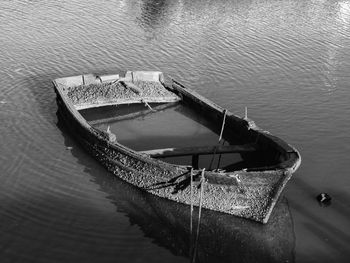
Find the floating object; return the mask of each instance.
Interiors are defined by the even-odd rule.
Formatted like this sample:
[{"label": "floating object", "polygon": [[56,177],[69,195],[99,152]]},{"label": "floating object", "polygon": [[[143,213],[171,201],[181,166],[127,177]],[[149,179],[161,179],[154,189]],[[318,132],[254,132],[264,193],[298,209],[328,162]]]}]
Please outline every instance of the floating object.
[{"label": "floating object", "polygon": [[[53,81],[55,91],[57,96],[58,116],[69,129],[78,142],[112,173],[123,180],[141,189],[157,196],[185,204],[198,206],[198,202],[193,202],[191,197],[199,195],[202,171],[198,166],[198,156],[231,153],[238,153],[248,166],[239,168],[206,170],[204,174],[206,181],[206,197],[201,203],[201,208],[226,213],[260,222],[267,223],[273,209],[286,184],[300,164],[301,158],[297,150],[280,139],[259,128],[247,118],[241,118],[222,108],[172,78],[170,84],[165,84],[162,72],[137,71],[133,72],[129,71],[122,77],[114,74],[113,77],[89,75],[60,78]],[[96,127],[84,118],[79,111],[91,108],[127,104],[144,104],[145,102],[164,105],[176,103],[189,108],[198,113],[211,123],[218,133],[222,127],[221,137],[228,145],[218,145],[195,147],[156,149],[145,151],[137,151],[129,148],[113,139],[110,129],[105,131]],[[159,159],[169,156],[187,156],[192,156],[192,167],[171,164]],[[138,92],[126,88],[116,76],[125,83],[135,85]],[[147,110],[147,114],[158,114],[154,107]],[[123,119],[134,117],[135,113],[123,115]],[[237,136],[241,141],[237,145]],[[101,83],[101,79],[109,81]],[[189,188],[193,184],[192,193]]]},{"label": "floating object", "polygon": [[331,201],[332,198],[326,193],[320,193],[316,198],[320,204],[327,205],[329,205]]}]

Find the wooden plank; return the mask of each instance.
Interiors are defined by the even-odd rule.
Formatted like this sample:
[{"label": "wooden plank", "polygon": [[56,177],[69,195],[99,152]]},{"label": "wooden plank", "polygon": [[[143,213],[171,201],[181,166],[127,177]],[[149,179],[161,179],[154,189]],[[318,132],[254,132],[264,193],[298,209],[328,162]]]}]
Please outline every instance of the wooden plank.
[{"label": "wooden plank", "polygon": [[99,124],[115,122],[125,120],[127,120],[154,113],[171,107],[177,106],[180,105],[176,102],[171,102],[173,103],[168,103],[159,105],[152,108],[153,110],[146,108],[148,109],[144,110],[127,114],[123,115],[116,116],[108,118],[106,118],[90,121],[89,122],[90,125],[95,125]]},{"label": "wooden plank", "polygon": [[143,102],[152,103],[165,103],[176,102],[181,100],[180,98],[174,95],[173,97],[151,97],[141,98],[143,97],[138,98],[122,99],[118,99],[107,101],[109,100],[103,101],[99,101],[99,100],[92,102],[88,102],[74,105],[77,110],[80,110],[99,107],[117,105],[126,104],[145,103]]},{"label": "wooden plank", "polygon": [[139,153],[148,154],[154,158],[173,157],[177,156],[200,155],[207,155],[212,154],[216,151],[216,154],[231,153],[254,152],[256,149],[253,144],[245,144],[241,145],[237,145],[219,146],[206,146],[192,147],[176,148],[154,149],[155,150],[142,151]]}]

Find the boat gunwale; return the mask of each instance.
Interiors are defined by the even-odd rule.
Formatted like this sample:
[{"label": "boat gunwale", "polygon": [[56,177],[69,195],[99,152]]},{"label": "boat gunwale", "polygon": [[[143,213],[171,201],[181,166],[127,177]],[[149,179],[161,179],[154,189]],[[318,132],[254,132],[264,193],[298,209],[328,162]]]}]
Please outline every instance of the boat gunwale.
[{"label": "boat gunwale", "polygon": [[[285,142],[281,139],[257,127],[249,128],[249,120],[241,118],[226,110],[227,119],[237,123],[247,128],[249,132],[263,137],[267,140],[272,142],[278,148],[280,152],[286,155],[287,159],[275,165],[261,167],[257,167],[222,173],[223,172],[206,171],[205,175],[207,179],[224,178],[235,182],[240,174],[254,174],[256,173],[268,175],[272,173],[285,175],[280,178],[278,185],[272,192],[269,202],[266,206],[268,209],[261,223],[266,223],[284,187],[292,175],[297,169],[302,161],[299,153],[296,149]],[[120,152],[125,155],[138,160],[169,171],[184,171],[188,170],[190,166],[184,166],[171,164],[134,150],[118,142],[111,143],[103,134],[104,132],[95,128],[86,121],[64,91],[64,87],[69,87],[56,81],[63,78],[53,80],[56,93],[62,99],[63,103],[69,112],[81,127],[89,134],[95,137],[96,140],[107,147],[117,152]],[[224,109],[211,101],[200,95],[196,92],[185,87],[179,82],[171,80],[181,87],[168,86],[161,82],[165,88],[173,92],[180,93],[181,100],[185,97],[191,97],[218,114],[222,114]],[[198,169],[193,171],[197,173],[201,171]],[[79,75],[73,77],[79,77]]]},{"label": "boat gunwale", "polygon": [[[262,136],[276,145],[281,153],[289,153],[290,158],[276,164],[262,167],[253,167],[244,169],[244,172],[268,172],[280,170],[284,171],[289,170],[293,172],[298,168],[301,161],[299,152],[295,148],[276,136],[272,135],[268,132],[257,127],[253,128],[249,128],[248,121],[235,115],[226,109],[226,118],[235,122],[240,122],[242,126],[247,126],[247,129],[257,134],[257,136]],[[130,154],[132,158],[137,158],[150,164],[156,165],[162,168],[168,168],[173,169],[177,167],[186,167],[181,165],[172,164],[159,160],[141,152],[136,151],[118,142],[111,143],[106,139],[101,136],[102,132],[91,125],[82,116],[77,108],[62,89],[65,85],[56,81],[65,78],[60,78],[53,80],[53,84],[68,107],[69,110],[75,118],[87,131],[108,143],[108,147],[114,148],[114,150],[121,150],[123,154]],[[191,96],[198,100],[207,107],[211,108],[218,113],[221,113],[225,110],[220,106],[216,104],[199,94],[194,90],[190,90],[177,81],[173,79],[171,80],[182,88],[175,88],[184,96]],[[214,172],[210,171],[206,171],[206,174],[222,176],[223,173]],[[163,84],[168,90],[173,91],[174,86],[170,87]],[[131,103],[140,103],[140,100],[131,100]],[[240,172],[240,170],[230,172],[225,173],[230,174]],[[78,77],[78,75],[73,77]]]}]

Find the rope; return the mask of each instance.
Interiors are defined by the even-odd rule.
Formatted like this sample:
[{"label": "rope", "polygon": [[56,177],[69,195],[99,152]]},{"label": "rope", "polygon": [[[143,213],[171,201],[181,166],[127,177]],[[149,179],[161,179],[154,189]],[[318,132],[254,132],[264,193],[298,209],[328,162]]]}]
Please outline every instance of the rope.
[{"label": "rope", "polygon": [[[216,168],[218,171],[221,161],[222,154],[220,153],[217,165],[217,168]],[[223,146],[225,143],[225,141],[223,141],[222,144]]]},{"label": "rope", "polygon": [[216,154],[217,149],[217,145],[214,150],[212,158],[208,169],[211,170],[214,159]]},{"label": "rope", "polygon": [[193,188],[192,190],[193,186],[193,168],[191,168],[190,177],[190,200],[191,198],[190,214],[191,219],[190,226],[190,233],[192,237],[192,231],[193,225],[192,221],[193,215]]},{"label": "rope", "polygon": [[227,112],[226,108],[224,111],[224,115],[221,129],[219,140],[219,143],[221,141],[224,129],[226,116]]},{"label": "rope", "polygon": [[190,198],[191,202],[190,207],[190,248],[189,255],[192,255],[192,240],[193,222],[193,168],[191,168],[190,175]]},{"label": "rope", "polygon": [[200,194],[199,206],[198,219],[197,229],[196,233],[195,244],[193,253],[192,258],[192,262],[194,263],[195,261],[196,256],[197,252],[199,236],[200,225],[201,219],[201,215],[203,196],[204,192],[205,180],[204,174],[205,170],[205,168],[203,168],[201,176],[201,182],[200,180],[201,185]]},{"label": "rope", "polygon": [[215,148],[214,151],[209,167],[209,170],[211,170],[212,166],[216,153],[218,147],[222,139],[222,137],[224,129],[225,123],[227,112],[226,108],[223,113],[224,113],[224,117],[223,118],[221,130],[219,138],[218,143]]}]

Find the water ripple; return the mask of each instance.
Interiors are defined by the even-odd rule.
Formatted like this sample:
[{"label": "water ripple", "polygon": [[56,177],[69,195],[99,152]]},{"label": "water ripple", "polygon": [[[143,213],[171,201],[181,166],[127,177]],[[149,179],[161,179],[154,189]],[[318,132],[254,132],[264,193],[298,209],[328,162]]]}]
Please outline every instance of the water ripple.
[{"label": "water ripple", "polygon": [[[348,134],[349,98],[348,90],[350,9],[348,1],[257,1],[198,1],[167,0],[157,1],[140,0],[124,1],[53,1],[39,1],[16,0],[0,2],[0,41],[3,47],[0,53],[1,88],[0,93],[1,171],[0,176],[1,224],[1,253],[11,261],[34,262],[87,261],[92,258],[107,261],[120,261],[161,258],[162,262],[177,262],[179,258],[153,244],[138,227],[132,227],[124,212],[119,211],[118,201],[112,203],[96,180],[108,175],[57,125],[55,95],[50,81],[54,78],[91,72],[111,72],[130,69],[145,69],[165,71],[223,106],[243,115],[245,105],[249,107],[249,114],[268,129],[301,146],[306,160],[300,173],[308,175],[305,180],[321,189],[326,181],[328,189],[346,192],[347,153],[350,143]],[[322,242],[307,231],[298,232],[302,223],[296,215],[296,236],[308,236],[318,252]],[[295,203],[303,203],[310,195],[304,193],[291,196]],[[299,247],[308,247],[299,237],[297,251],[303,255],[309,253]],[[330,252],[332,262],[340,257],[336,250]],[[310,213],[320,213],[314,206],[310,206]],[[328,174],[336,174],[337,180],[330,180]],[[339,221],[337,215],[331,212],[335,224]],[[153,257],[161,252],[164,257]],[[142,256],[136,255],[135,248]]]}]

